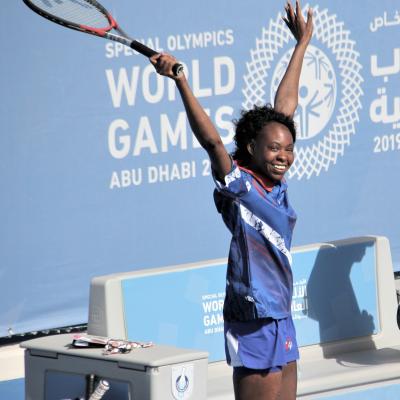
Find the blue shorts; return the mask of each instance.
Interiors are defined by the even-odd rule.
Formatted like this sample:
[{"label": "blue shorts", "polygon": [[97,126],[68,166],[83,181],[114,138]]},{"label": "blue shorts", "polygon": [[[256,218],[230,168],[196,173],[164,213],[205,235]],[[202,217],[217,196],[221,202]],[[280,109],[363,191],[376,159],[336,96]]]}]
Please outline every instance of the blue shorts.
[{"label": "blue shorts", "polygon": [[244,367],[249,369],[277,371],[287,364],[298,359],[299,355],[294,324],[291,316],[287,318],[279,320],[271,319],[264,319],[242,322],[225,322],[225,347],[226,359],[229,365],[233,367]]}]

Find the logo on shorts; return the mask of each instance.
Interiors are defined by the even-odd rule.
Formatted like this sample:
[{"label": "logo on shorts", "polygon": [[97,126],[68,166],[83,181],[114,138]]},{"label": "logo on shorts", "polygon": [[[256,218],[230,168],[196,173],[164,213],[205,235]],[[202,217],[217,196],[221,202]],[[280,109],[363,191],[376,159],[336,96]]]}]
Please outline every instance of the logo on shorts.
[{"label": "logo on shorts", "polygon": [[288,352],[292,349],[293,345],[293,343],[290,337],[288,337],[287,339],[286,337],[285,346],[285,351]]},{"label": "logo on shorts", "polygon": [[[355,123],[359,121],[360,99],[363,93],[361,87],[363,79],[359,73],[362,67],[358,61],[359,54],[355,49],[356,44],[350,37],[350,32],[345,29],[343,22],[337,20],[337,16],[329,14],[327,9],[320,10],[317,5],[314,9],[314,32],[313,45],[309,45],[304,59],[299,89],[299,104],[294,118],[297,126],[298,138],[296,145],[296,158],[288,173],[290,177],[304,178],[308,179],[335,164],[339,156],[343,156],[345,147],[350,144],[351,135],[355,133]],[[268,26],[262,29],[262,36],[256,40],[256,48],[251,51],[251,61],[247,63],[247,73],[244,77],[245,82],[243,108],[250,109],[255,104],[259,105],[272,102],[281,78],[285,72],[293,50],[289,44],[293,37],[282,20],[282,16],[280,12],[275,20],[271,19]],[[270,80],[270,92],[267,93],[266,82]],[[308,9],[310,5],[306,5],[303,11]]]}]

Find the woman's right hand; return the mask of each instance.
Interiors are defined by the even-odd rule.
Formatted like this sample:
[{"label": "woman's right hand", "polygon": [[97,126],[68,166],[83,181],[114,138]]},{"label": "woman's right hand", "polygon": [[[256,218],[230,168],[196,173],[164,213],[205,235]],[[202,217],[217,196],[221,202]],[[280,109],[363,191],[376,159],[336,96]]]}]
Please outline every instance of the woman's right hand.
[{"label": "woman's right hand", "polygon": [[174,76],[173,69],[174,65],[178,63],[177,59],[173,56],[169,54],[165,53],[158,53],[150,58],[151,63],[159,74],[170,78],[176,80],[178,80],[185,75],[182,71],[178,76]]}]

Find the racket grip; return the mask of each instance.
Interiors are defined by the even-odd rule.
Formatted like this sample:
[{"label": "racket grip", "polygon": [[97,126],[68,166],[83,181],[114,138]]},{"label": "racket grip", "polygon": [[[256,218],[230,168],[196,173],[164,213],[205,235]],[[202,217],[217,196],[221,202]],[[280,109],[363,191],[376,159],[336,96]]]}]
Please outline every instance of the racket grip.
[{"label": "racket grip", "polygon": [[154,55],[158,54],[157,52],[143,44],[135,40],[134,40],[130,43],[130,47],[135,50],[149,58],[153,56]]},{"label": "racket grip", "polygon": [[[134,40],[130,43],[130,47],[135,50],[149,58],[155,55],[159,53],[157,52],[143,44],[135,40]],[[179,76],[180,74],[183,70],[183,65],[179,63],[177,63],[172,67],[172,71],[174,75],[175,76]]]}]

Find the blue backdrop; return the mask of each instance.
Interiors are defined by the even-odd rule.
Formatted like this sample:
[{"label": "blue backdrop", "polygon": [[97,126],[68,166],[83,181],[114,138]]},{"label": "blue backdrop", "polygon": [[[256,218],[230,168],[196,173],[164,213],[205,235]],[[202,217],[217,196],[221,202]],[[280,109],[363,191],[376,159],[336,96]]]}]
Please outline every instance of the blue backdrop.
[{"label": "blue backdrop", "polygon": [[[0,177],[2,186],[0,201],[0,268],[1,286],[0,335],[86,322],[90,277],[117,272],[226,257],[230,236],[214,208],[212,197],[213,185],[205,153],[193,139],[181,104],[171,81],[157,76],[145,58],[101,39],[64,29],[33,14],[21,1],[8,0],[6,13],[0,13],[1,53],[0,73],[1,91]],[[397,173],[400,167],[400,48],[398,40],[400,29],[400,6],[395,0],[363,1],[362,6],[342,0],[310,2],[315,11],[315,33],[304,63],[300,92],[300,103],[296,119],[298,126],[297,158],[289,177],[291,200],[299,216],[294,239],[296,245],[368,234],[385,235],[390,239],[395,270],[400,268],[400,219],[396,206],[399,193]],[[220,1],[186,2],[154,0],[140,5],[127,0],[115,2],[104,0],[104,4],[127,31],[150,46],[175,54],[185,65],[192,87],[215,123],[228,148],[232,149],[233,119],[238,117],[240,109],[271,100],[294,43],[280,18],[284,2],[240,2]]]}]

